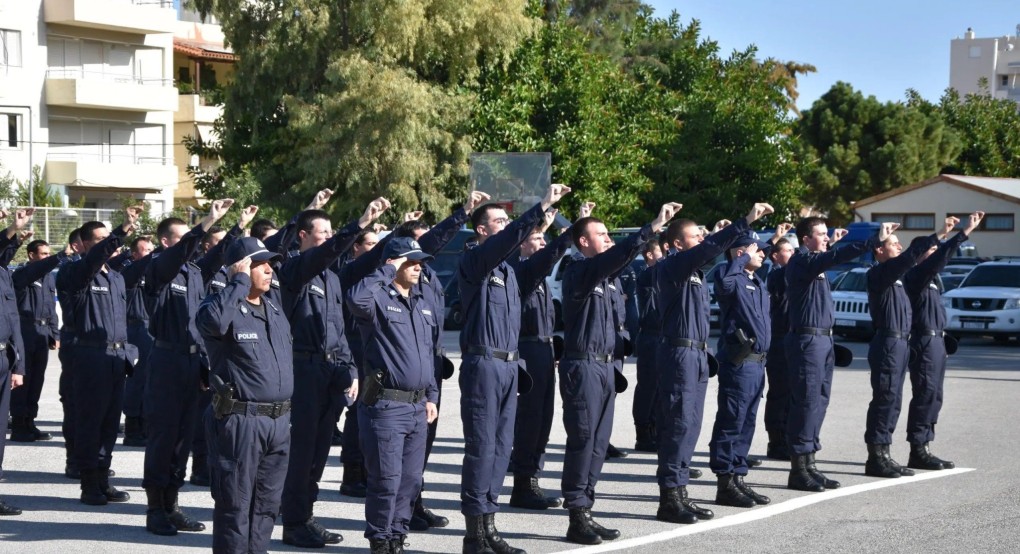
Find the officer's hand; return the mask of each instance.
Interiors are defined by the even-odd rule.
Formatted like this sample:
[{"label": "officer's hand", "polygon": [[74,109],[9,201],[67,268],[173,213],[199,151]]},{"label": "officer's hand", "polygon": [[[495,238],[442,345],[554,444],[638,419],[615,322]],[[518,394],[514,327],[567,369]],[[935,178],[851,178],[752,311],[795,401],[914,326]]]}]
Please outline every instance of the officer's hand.
[{"label": "officer's hand", "polygon": [[228,199],[221,199],[213,201],[211,205],[209,215],[212,219],[212,223],[214,223],[223,217],[233,204],[235,200],[227,198]]},{"label": "officer's hand", "polygon": [[718,232],[732,224],[731,220],[725,219],[721,219],[715,223],[712,230],[710,234],[713,234]]},{"label": "officer's hand", "polygon": [[25,376],[17,374],[11,374],[11,388],[12,390],[23,385],[23,380]]},{"label": "officer's hand", "polygon": [[965,229],[965,234],[970,235],[979,225],[981,221],[985,215],[985,212],[981,211],[977,211],[969,215],[967,227]]},{"label": "officer's hand", "polygon": [[330,189],[321,189],[315,196],[309,204],[306,209],[313,209],[318,210],[322,209],[334,193],[334,191]]},{"label": "officer's hand", "polygon": [[398,271],[402,265],[407,261],[407,257],[406,257],[394,258],[389,259],[385,262],[389,265],[392,265]]},{"label": "officer's hand", "polygon": [[122,230],[129,233],[135,229],[138,221],[145,208],[144,201],[143,203],[125,208],[125,220],[122,226]]},{"label": "officer's hand", "polygon": [[239,219],[238,226],[242,229],[246,229],[249,224],[253,221],[259,209],[257,205],[250,205],[243,209],[242,210]]},{"label": "officer's hand", "polygon": [[372,231],[378,234],[379,233],[388,229],[388,228],[385,224],[379,223],[374,223],[372,226]]},{"label": "officer's hand", "polygon": [[833,230],[833,235],[829,243],[830,244],[837,242],[842,239],[848,234],[848,230],[842,228],[838,228]]},{"label": "officer's hand", "polygon": [[774,213],[774,209],[769,203],[759,202],[754,205],[746,217],[747,222],[751,223],[767,215]]},{"label": "officer's hand", "polygon": [[491,195],[480,191],[472,191],[465,202],[463,207],[465,212],[469,214],[477,207],[491,199]]},{"label": "officer's hand", "polygon": [[759,250],[758,246],[755,242],[746,247],[744,253],[748,255],[748,256],[752,258],[756,255]]},{"label": "officer's hand", "polygon": [[773,243],[786,236],[790,232],[793,227],[793,224],[789,222],[782,222],[777,225],[776,231],[772,238]]},{"label": "officer's hand", "polygon": [[9,214],[6,210],[0,209],[0,219],[2,219],[6,218]]},{"label": "officer's hand", "polygon": [[60,346],[60,342],[58,338],[57,341],[56,339],[51,347],[50,345],[50,350],[59,350]]},{"label": "officer's hand", "polygon": [[587,201],[582,203],[579,209],[579,218],[591,217],[596,206],[595,202],[589,202]]},{"label": "officer's hand", "polygon": [[362,216],[359,220],[359,226],[363,229],[365,228],[374,221],[391,206],[390,202],[382,196],[370,202],[366,208]]},{"label": "officer's hand", "polygon": [[570,192],[571,188],[561,184],[552,184],[548,189],[541,203],[543,211],[548,209],[558,202],[564,196]]},{"label": "officer's hand", "polygon": [[229,266],[227,273],[229,279],[240,273],[250,276],[251,268],[251,259],[249,255]]},{"label": "officer's hand", "polygon": [[359,387],[359,383],[357,379],[354,379],[350,387],[345,391],[347,398],[353,401],[358,398]]},{"label": "officer's hand", "polygon": [[31,221],[36,208],[24,208],[16,210],[13,224],[16,230],[22,231]]},{"label": "officer's hand", "polygon": [[20,242],[24,243],[25,242],[29,240],[34,234],[34,231],[30,230],[29,230],[22,232],[19,237]]},{"label": "officer's hand", "polygon": [[551,208],[544,213],[543,222],[541,228],[541,232],[545,232],[552,224],[559,211],[555,208]]},{"label": "officer's hand", "polygon": [[428,425],[435,421],[438,417],[438,411],[437,407],[434,403],[430,402],[426,402],[426,418]]},{"label": "officer's hand", "polygon": [[883,242],[891,236],[900,226],[900,224],[891,222],[886,222],[881,224],[879,232],[878,239],[881,242]]},{"label": "officer's hand", "polygon": [[417,211],[405,212],[403,216],[403,222],[413,221],[417,221],[423,216],[424,212],[419,210]]},{"label": "officer's hand", "polygon": [[662,205],[658,216],[651,222],[652,231],[656,233],[660,231],[671,220],[679,213],[683,206],[682,204],[675,202],[669,202]]}]

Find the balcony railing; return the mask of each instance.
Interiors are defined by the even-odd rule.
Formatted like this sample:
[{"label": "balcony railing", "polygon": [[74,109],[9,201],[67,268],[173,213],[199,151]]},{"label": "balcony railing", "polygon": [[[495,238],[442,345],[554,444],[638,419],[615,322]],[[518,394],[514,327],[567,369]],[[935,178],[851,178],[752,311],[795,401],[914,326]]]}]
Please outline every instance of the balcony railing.
[{"label": "balcony railing", "polygon": [[[86,162],[93,162],[115,164],[140,165],[170,165],[173,158],[158,156],[135,154],[114,154],[106,152],[100,153],[63,153],[50,151],[47,155],[48,160],[61,161]],[[132,145],[102,145],[103,148],[117,147],[128,148]]]},{"label": "balcony railing", "polygon": [[54,79],[73,79],[100,80],[110,82],[126,84],[133,84],[153,86],[164,86],[168,87],[173,86],[173,79],[155,78],[143,78],[133,75],[104,71],[86,70],[82,68],[65,68],[63,69],[49,69],[46,74],[47,78]]}]

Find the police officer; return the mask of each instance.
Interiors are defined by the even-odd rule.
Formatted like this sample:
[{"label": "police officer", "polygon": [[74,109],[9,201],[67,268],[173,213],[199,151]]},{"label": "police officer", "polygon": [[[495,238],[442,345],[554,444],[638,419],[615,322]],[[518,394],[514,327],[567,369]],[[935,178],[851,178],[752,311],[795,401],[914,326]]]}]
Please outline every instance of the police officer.
[{"label": "police officer", "polygon": [[664,233],[664,242],[676,251],[659,261],[656,272],[663,326],[656,362],[660,369],[658,419],[663,426],[658,435],[659,448],[657,478],[660,489],[660,499],[656,517],[661,521],[688,524],[714,517],[713,511],[700,507],[688,498],[686,487],[693,472],[690,465],[702,423],[710,360],[706,343],[709,331],[708,311],[708,293],[701,267],[726,250],[742,234],[747,232],[751,223],[774,211],[770,205],[757,202],[747,216],[706,237],[694,221],[683,219],[671,223]]},{"label": "police officer", "polygon": [[539,485],[538,477],[544,466],[545,451],[549,440],[555,407],[555,365],[554,338],[555,310],[545,280],[555,264],[564,256],[571,244],[570,232],[565,232],[547,245],[544,234],[555,218],[558,210],[552,209],[545,213],[543,224],[534,230],[520,246],[519,256],[511,257],[509,262],[515,273],[520,290],[522,310],[519,343],[521,358],[526,364],[533,383],[531,391],[519,397],[510,463],[514,474],[510,505],[517,508],[541,510],[560,506],[561,500],[554,496],[547,496]]},{"label": "police officer", "polygon": [[784,337],[788,331],[788,301],[786,295],[785,268],[794,251],[792,243],[784,237],[793,226],[784,222],[777,227],[775,237],[779,237],[768,255],[773,265],[765,282],[770,298],[771,342],[767,357],[766,374],[768,385],[764,413],[764,421],[769,440],[766,452],[768,458],[786,461],[790,459],[786,436],[786,428],[789,409],[789,378],[787,367]]},{"label": "police officer", "polygon": [[124,280],[128,298],[127,317],[128,342],[136,346],[139,352],[139,362],[135,365],[134,371],[126,378],[123,409],[124,417],[124,446],[145,447],[147,442],[143,412],[143,399],[148,373],[148,358],[151,352],[153,339],[148,330],[150,316],[144,289],[144,276],[154,247],[151,236],[138,236],[131,241],[129,255],[119,270]]},{"label": "police officer", "polygon": [[827,478],[815,465],[815,452],[821,449],[820,432],[830,398],[834,361],[834,342],[832,337],[833,305],[829,283],[824,273],[828,268],[854,259],[887,238],[888,230],[884,226],[878,235],[831,251],[827,246],[842,239],[848,231],[836,228],[830,241],[824,219],[809,216],[797,223],[796,231],[800,245],[786,266],[787,297],[789,302],[789,331],[785,338],[791,397],[787,428],[787,438],[791,456],[791,470],[788,480],[788,488],[816,493],[838,487],[841,483]]},{"label": "police officer", "polygon": [[902,391],[909,358],[909,341],[912,322],[911,306],[901,279],[930,249],[938,245],[938,234],[916,238],[905,251],[894,231],[900,226],[895,223],[882,223],[890,234],[873,250],[877,263],[867,271],[868,306],[876,332],[869,345],[868,359],[871,370],[872,397],[867,414],[865,437],[868,451],[865,475],[889,478],[914,475],[912,470],[901,466],[891,457],[890,446],[902,403]]},{"label": "police officer", "polygon": [[368,483],[365,507],[366,532],[373,554],[402,552],[414,501],[420,492],[427,434],[426,426],[437,418],[438,391],[434,368],[436,312],[417,286],[421,273],[421,264],[433,258],[411,237],[397,237],[385,244],[385,265],[362,280],[350,293],[348,306],[363,328],[369,328],[364,354],[364,385],[362,398],[358,405],[362,449],[365,457]]},{"label": "police officer", "polygon": [[604,223],[595,217],[583,217],[574,223],[570,231],[574,245],[584,257],[573,262],[565,271],[563,282],[564,354],[559,367],[563,417],[567,438],[561,487],[565,506],[569,511],[568,541],[581,544],[597,544],[620,537],[619,530],[605,528],[592,518],[591,511],[595,498],[595,486],[600,476],[611,434],[616,394],[617,369],[614,361],[620,323],[608,288],[612,277],[632,261],[646,241],[665,226],[682,207],[676,203],[663,204],[656,219],[614,246]]},{"label": "police officer", "polygon": [[658,376],[655,353],[659,340],[661,329],[661,319],[658,308],[658,293],[656,285],[656,264],[663,256],[663,247],[656,237],[645,244],[643,255],[646,266],[637,276],[636,282],[639,316],[639,329],[635,354],[637,358],[637,372],[632,411],[636,434],[635,450],[643,452],[657,452],[655,409],[657,398]]},{"label": "police officer", "polygon": [[465,315],[465,324],[459,337],[463,357],[459,379],[461,394],[461,414],[465,438],[465,454],[462,466],[461,509],[466,519],[466,533],[463,548],[464,552],[518,553],[523,551],[510,547],[499,535],[494,520],[498,499],[509,463],[516,414],[519,362],[518,344],[520,329],[520,294],[514,270],[505,261],[541,222],[544,213],[570,191],[569,187],[556,184],[550,186],[542,201],[511,222],[505,211],[497,204],[484,204],[471,213],[471,224],[478,238],[463,253],[458,271],[458,285]]},{"label": "police officer", "polygon": [[137,350],[127,342],[126,315],[126,292],[122,276],[106,267],[106,261],[123,245],[123,239],[134,227],[143,209],[139,206],[125,208],[125,222],[111,233],[102,222],[94,221],[86,223],[80,228],[84,257],[66,265],[66,291],[70,298],[75,333],[71,375],[75,410],[74,458],[81,477],[81,502],[90,505],[104,505],[108,502],[127,502],[130,495],[110,486],[108,473],[118,430],[122,406],[125,375],[137,361]]},{"label": "police officer", "polygon": [[[613,365],[617,374],[622,375],[626,357],[633,352],[632,336],[628,324],[629,298],[633,298],[633,289],[630,293],[624,292],[631,289],[636,283],[636,278],[629,264],[618,272],[610,277],[606,288],[614,316],[613,321],[617,336],[615,344]],[[628,454],[616,447],[611,442],[607,444],[605,456],[607,460],[614,458],[626,458]],[[614,244],[610,237],[610,247]],[[623,392],[622,388],[619,392]]]},{"label": "police officer", "polygon": [[763,264],[769,245],[746,233],[732,243],[727,253],[728,264],[715,275],[714,291],[720,306],[719,370],[718,409],[709,448],[710,467],[718,477],[716,504],[746,508],[770,503],[770,499],[756,492],[744,482],[749,466],[747,459],[756,424],[758,403],[765,386],[765,359],[770,346],[769,296],[756,272]]},{"label": "police officer", "polygon": [[[21,335],[21,327],[17,317],[17,307],[14,300],[15,294],[10,273],[5,269],[19,245],[17,233],[27,225],[34,209],[17,210],[12,225],[4,233],[0,233],[0,263],[5,267],[0,268],[0,296],[4,313],[0,315],[0,477],[2,477],[2,469],[7,431],[7,422],[12,392],[24,384],[25,368],[21,353],[25,351]],[[20,515],[22,511],[0,499],[0,516],[13,516]],[[0,209],[0,219],[5,218],[7,213]]]},{"label": "police officer", "polygon": [[38,414],[40,398],[50,351],[59,347],[59,335],[55,305],[55,277],[52,273],[62,261],[60,256],[50,256],[50,245],[42,240],[34,240],[27,245],[28,262],[14,271],[12,278],[17,300],[25,349],[24,356],[26,369],[24,385],[12,392],[11,405],[12,426],[11,441],[30,442],[52,439],[50,434],[39,430],[35,425],[34,421]]},{"label": "police officer", "polygon": [[302,431],[293,437],[287,475],[282,498],[283,540],[285,544],[306,548],[319,548],[342,541],[340,534],[328,531],[313,518],[313,506],[318,494],[318,483],[324,470],[331,444],[332,431],[342,402],[350,403],[357,396],[358,376],[344,332],[343,309],[343,292],[336,274],[328,268],[350,248],[356,236],[390,206],[386,199],[379,198],[370,203],[359,220],[351,222],[334,235],[328,214],[320,210],[305,210],[296,220],[300,254],[285,261],[279,273],[282,286],[284,311],[288,314],[294,338],[294,355],[295,379],[293,425]]},{"label": "police officer", "polygon": [[[910,345],[911,351],[909,367],[912,389],[912,398],[909,405],[906,430],[910,449],[908,468],[930,470],[952,469],[956,466],[952,461],[941,459],[931,452],[929,443],[934,439],[934,430],[942,404],[946,358],[955,345],[953,337],[947,337],[944,330],[947,318],[940,292],[935,280],[957,249],[979,225],[985,214],[979,211],[970,214],[963,229],[936,249],[929,250],[927,256],[904,276],[904,288],[911,303],[912,321]],[[950,216],[946,218],[943,236],[947,236],[960,223],[958,218]]]},{"label": "police officer", "polygon": [[279,507],[289,454],[290,436],[290,398],[293,391],[293,374],[290,327],[282,308],[267,298],[273,274],[271,264],[281,259],[281,254],[270,252],[257,238],[240,238],[227,250],[228,282],[225,288],[206,297],[196,316],[196,324],[209,350],[211,369],[210,381],[216,397],[204,416],[210,456],[211,490],[214,499],[213,522],[213,551],[217,553],[250,553],[267,552]]},{"label": "police officer", "polygon": [[72,352],[75,334],[72,295],[68,288],[67,280],[70,263],[79,259],[83,248],[79,227],[68,233],[67,262],[61,265],[57,272],[55,283],[61,311],[61,323],[58,353],[58,357],[61,367],[58,392],[62,408],[62,421],[61,430],[65,443],[65,466],[64,475],[69,479],[80,480],[81,476],[74,457],[75,417],[75,405],[73,391],[73,356]]}]

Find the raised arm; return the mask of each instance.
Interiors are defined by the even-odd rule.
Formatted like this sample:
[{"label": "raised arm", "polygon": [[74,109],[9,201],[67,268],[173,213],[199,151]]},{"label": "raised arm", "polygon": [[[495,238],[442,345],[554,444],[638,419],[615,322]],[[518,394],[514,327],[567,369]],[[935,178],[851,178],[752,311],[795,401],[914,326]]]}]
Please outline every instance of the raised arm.
[{"label": "raised arm", "polygon": [[250,258],[245,258],[230,267],[228,271],[232,275],[225,288],[219,292],[208,295],[203,301],[196,316],[196,324],[199,331],[204,338],[219,339],[228,333],[239,311],[235,307],[246,298],[251,288],[250,267]]},{"label": "raised arm", "polygon": [[571,235],[570,231],[565,231],[551,242],[532,256],[522,262],[515,268],[515,272],[522,298],[526,298],[542,284],[558,260],[562,258],[571,245]]},{"label": "raised arm", "polygon": [[932,247],[938,244],[938,234],[913,240],[909,247],[897,256],[875,266],[868,272],[869,286],[881,289],[891,286],[905,275],[917,262],[920,257]]},{"label": "raised arm", "polygon": [[61,263],[61,259],[54,255],[41,260],[32,261],[19,268],[14,271],[12,276],[13,284],[15,289],[22,289],[28,286],[32,283],[47,275]]}]

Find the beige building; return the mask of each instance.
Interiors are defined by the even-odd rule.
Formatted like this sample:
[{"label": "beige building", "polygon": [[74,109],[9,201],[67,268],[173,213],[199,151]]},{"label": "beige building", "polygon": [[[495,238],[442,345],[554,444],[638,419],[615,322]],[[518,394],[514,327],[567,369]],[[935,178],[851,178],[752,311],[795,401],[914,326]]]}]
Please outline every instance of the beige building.
[{"label": "beige building", "polygon": [[907,243],[915,237],[930,234],[940,229],[947,215],[955,215],[963,219],[975,210],[987,213],[979,228],[969,238],[976,246],[978,256],[988,257],[1004,255],[1020,256],[1020,236],[1015,225],[1020,217],[1020,179],[941,175],[934,178],[857,201],[853,206],[855,220],[875,222],[891,221],[900,223],[901,227],[897,234],[902,242]]},{"label": "beige building", "polygon": [[173,34],[177,26],[177,13],[171,0],[8,0],[0,2],[0,34],[4,55],[0,62],[0,125],[3,129],[0,156],[5,169],[21,180],[27,180],[34,165],[42,167],[44,180],[72,204],[82,200],[87,208],[120,208],[120,197],[131,196],[149,201],[153,215],[170,211],[180,175],[174,161],[174,113],[179,109],[173,71]]},{"label": "beige building", "polygon": [[950,87],[956,90],[962,95],[980,92],[979,82],[982,78],[987,80],[989,92],[996,98],[1009,99],[1020,102],[1020,24],[1017,24],[1016,35],[991,38],[976,38],[974,30],[968,29],[962,38],[956,38],[951,41],[950,66]]}]

